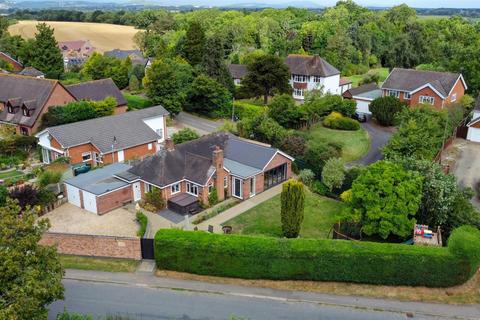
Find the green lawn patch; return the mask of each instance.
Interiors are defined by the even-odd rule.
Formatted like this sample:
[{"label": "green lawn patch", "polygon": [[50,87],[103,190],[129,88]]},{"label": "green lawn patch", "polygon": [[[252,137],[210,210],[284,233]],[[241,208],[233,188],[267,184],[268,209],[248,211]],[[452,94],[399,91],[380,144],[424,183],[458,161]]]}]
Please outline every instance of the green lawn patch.
[{"label": "green lawn patch", "polygon": [[[387,77],[389,73],[389,69],[387,68],[376,68],[369,70],[371,71],[378,72],[380,77],[379,78],[380,83],[384,82]],[[350,80],[352,81],[352,87],[357,87],[364,76],[366,74],[361,74],[357,75],[353,75],[345,78],[351,79]]]},{"label": "green lawn patch", "polygon": [[[223,225],[229,225],[233,227],[233,233],[251,235],[258,235],[278,237],[282,237],[280,212],[281,208],[280,195],[277,195],[240,215],[224,223]],[[337,201],[306,191],[304,218],[300,234],[301,238],[312,238],[325,239],[334,223],[337,222],[337,218],[339,214],[344,206],[342,202]]]},{"label": "green lawn patch", "polygon": [[311,145],[317,141],[326,142],[332,142],[340,144],[342,147],[342,157],[346,162],[359,159],[367,153],[370,147],[370,142],[368,134],[363,128],[357,131],[335,130],[324,127],[320,122],[309,129],[306,135],[307,144]]},{"label": "green lawn patch", "polygon": [[135,110],[147,108],[152,106],[153,104],[149,99],[138,95],[135,95],[127,93],[123,93],[124,96],[127,101],[127,105],[129,110]]},{"label": "green lawn patch", "polygon": [[19,171],[13,170],[14,171],[2,172],[0,174],[0,179],[5,180],[9,178],[18,178],[24,175],[23,174],[23,173]]},{"label": "green lawn patch", "polygon": [[135,260],[114,258],[108,258],[86,257],[70,255],[60,255],[60,261],[64,268],[70,269],[93,270],[111,272],[134,272],[137,268],[140,262]]}]

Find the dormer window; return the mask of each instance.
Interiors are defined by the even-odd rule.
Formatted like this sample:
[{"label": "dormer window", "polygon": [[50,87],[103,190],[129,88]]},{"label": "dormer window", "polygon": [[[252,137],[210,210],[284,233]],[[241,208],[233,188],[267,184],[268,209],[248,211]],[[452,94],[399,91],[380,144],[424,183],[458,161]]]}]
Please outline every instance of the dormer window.
[{"label": "dormer window", "polygon": [[23,116],[24,116],[28,117],[29,115],[29,110],[25,107],[23,108],[22,109]]},{"label": "dormer window", "polygon": [[10,105],[7,106],[8,113],[15,113],[14,110],[14,108]]}]

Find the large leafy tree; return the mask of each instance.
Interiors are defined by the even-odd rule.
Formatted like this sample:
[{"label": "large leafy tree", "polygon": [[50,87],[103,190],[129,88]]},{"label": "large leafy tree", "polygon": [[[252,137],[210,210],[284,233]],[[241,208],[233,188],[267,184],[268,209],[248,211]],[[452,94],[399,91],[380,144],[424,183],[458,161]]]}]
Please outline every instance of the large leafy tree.
[{"label": "large leafy tree", "polygon": [[294,128],[299,125],[305,116],[304,108],[296,105],[294,100],[292,96],[288,94],[283,94],[274,98],[269,106],[268,114],[272,118],[285,128]]},{"label": "large leafy tree", "polygon": [[217,81],[224,86],[234,95],[235,90],[235,86],[232,78],[225,62],[225,57],[224,45],[221,37],[215,35],[207,39],[205,47],[205,53],[203,59],[203,68],[205,73],[209,76]]},{"label": "large leafy tree", "polygon": [[205,44],[206,40],[205,37],[205,33],[200,23],[196,21],[192,21],[189,26],[186,33],[185,46],[184,44],[185,54],[184,52],[185,57],[192,66],[198,65],[202,62],[205,52]]},{"label": "large leafy tree", "polygon": [[22,211],[16,202],[9,200],[6,205],[0,208],[0,319],[47,319],[47,306],[56,300],[63,298],[63,287],[61,283],[63,272],[55,247],[42,246],[38,244],[44,232],[48,230],[49,224],[47,220],[35,221],[35,216],[30,210]]},{"label": "large leafy tree", "polygon": [[99,53],[94,52],[86,61],[82,68],[81,73],[84,78],[95,80],[107,78],[111,78],[120,89],[124,89],[128,86],[129,74],[132,69],[132,63],[129,57],[128,59],[121,60],[114,57],[104,56]]},{"label": "large leafy tree", "polygon": [[268,102],[268,97],[273,96],[275,92],[282,93],[290,93],[291,89],[289,84],[290,72],[287,66],[280,57],[273,55],[263,55],[258,57],[251,63],[247,65],[247,73],[242,82],[243,90],[255,96],[263,96],[265,106]]},{"label": "large leafy tree", "polygon": [[331,158],[326,161],[324,166],[322,170],[322,181],[329,189],[331,192],[333,189],[337,189],[341,187],[345,178],[345,174],[344,161],[340,158]]},{"label": "large leafy tree", "polygon": [[229,91],[223,86],[212,78],[204,75],[199,75],[193,82],[187,96],[185,104],[185,110],[200,113],[212,117],[223,117],[230,114],[232,107],[232,97]]},{"label": "large leafy tree", "polygon": [[35,34],[35,38],[30,49],[32,52],[32,58],[29,62],[30,65],[45,73],[46,77],[58,79],[64,70],[63,57],[59,48],[58,49],[58,44],[54,36],[54,29],[44,23],[37,24],[37,33]]},{"label": "large leafy tree", "polygon": [[352,197],[348,205],[347,211],[352,219],[361,223],[362,228],[362,232],[368,235],[378,235],[384,239],[393,234],[404,238],[411,234],[416,220],[414,216],[420,207],[422,195],[422,182],[423,178],[418,173],[406,170],[400,165],[386,161],[380,161],[366,168],[352,184]]},{"label": "large leafy tree", "polygon": [[147,71],[143,83],[148,97],[156,104],[160,104],[166,108],[172,115],[176,115],[181,111],[193,79],[191,66],[185,62],[169,59],[161,59],[155,61]]},{"label": "large leafy tree", "polygon": [[369,108],[372,113],[372,116],[383,126],[393,126],[396,115],[406,108],[406,104],[402,102],[398,99],[394,97],[387,96],[385,97],[380,97],[375,99],[370,103]]},{"label": "large leafy tree", "polygon": [[291,179],[283,184],[281,196],[281,222],[283,235],[288,238],[294,238],[298,237],[304,217],[304,209],[305,193],[303,184],[300,181]]}]

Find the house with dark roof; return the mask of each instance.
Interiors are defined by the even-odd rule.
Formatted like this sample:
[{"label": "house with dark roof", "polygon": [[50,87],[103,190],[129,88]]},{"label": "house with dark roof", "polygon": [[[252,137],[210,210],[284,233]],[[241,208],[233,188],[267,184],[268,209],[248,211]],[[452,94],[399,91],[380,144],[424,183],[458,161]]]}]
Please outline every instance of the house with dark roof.
[{"label": "house with dark roof", "polygon": [[457,102],[464,94],[467,88],[464,77],[459,73],[424,71],[409,69],[394,68],[389,75],[381,87],[383,96],[392,96],[397,98],[411,106],[421,104],[430,104],[438,108],[443,108],[449,104]]},{"label": "house with dark roof", "polygon": [[0,125],[15,126],[17,134],[30,135],[37,131],[40,125],[41,116],[52,106],[64,105],[75,100],[75,98],[58,80],[42,79],[17,75],[0,73]]},{"label": "house with dark roof", "polygon": [[354,100],[356,103],[356,112],[364,114],[371,114],[369,107],[370,103],[375,99],[382,96],[382,91],[375,82],[365,84],[358,87],[349,89],[342,94],[343,98],[348,99]]},{"label": "house with dark roof", "polygon": [[289,67],[291,75],[290,83],[293,89],[293,97],[299,100],[303,100],[307,91],[317,90],[321,90],[325,93],[336,94],[341,94],[351,88],[351,81],[340,78],[340,71],[318,55],[308,56],[310,55],[290,54],[285,60],[285,64]]},{"label": "house with dark roof", "polygon": [[141,65],[142,67],[146,67],[148,59],[144,57],[142,52],[138,49],[130,50],[112,49],[114,50],[104,52],[104,56],[114,57],[118,59],[125,60],[128,56],[131,60],[133,65]]},{"label": "house with dark roof", "polygon": [[66,87],[69,92],[74,96],[76,100],[83,100],[100,101],[105,99],[108,97],[112,97],[116,99],[117,103],[115,110],[115,114],[123,113],[127,111],[127,102],[122,93],[113,81],[112,79],[108,78],[106,79],[94,80],[76,84],[68,85]]},{"label": "house with dark roof", "polygon": [[22,70],[23,68],[23,67],[22,63],[21,63],[6,53],[0,51],[0,60],[11,65],[13,69],[14,72],[18,72]]},{"label": "house with dark roof", "polygon": [[45,74],[37,69],[33,67],[25,67],[23,70],[18,73],[19,75],[33,77],[37,78],[41,78],[41,79],[45,78]]},{"label": "house with dark roof", "polygon": [[242,80],[245,76],[247,73],[247,69],[246,65],[238,64],[229,64],[228,67],[228,69],[235,84],[236,85],[240,85]]},{"label": "house with dark roof", "polygon": [[136,111],[98,118],[47,128],[37,134],[38,144],[42,149],[42,159],[44,163],[50,163],[59,157],[70,157],[70,164],[88,164],[94,167],[96,166],[142,158],[148,155],[153,155],[161,149],[166,135],[166,118],[168,113],[161,105]]}]

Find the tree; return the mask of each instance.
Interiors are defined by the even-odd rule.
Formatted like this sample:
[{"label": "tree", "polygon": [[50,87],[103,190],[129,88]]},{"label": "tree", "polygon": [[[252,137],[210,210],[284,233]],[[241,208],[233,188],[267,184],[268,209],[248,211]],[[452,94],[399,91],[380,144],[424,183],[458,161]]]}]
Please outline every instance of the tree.
[{"label": "tree", "polygon": [[273,96],[275,92],[282,93],[291,93],[291,88],[289,84],[290,75],[290,71],[281,58],[273,55],[262,55],[255,58],[251,63],[247,65],[247,73],[245,77],[242,81],[243,90],[255,96],[263,96],[265,105],[267,105],[269,96]]},{"label": "tree", "polygon": [[95,80],[107,78],[111,78],[120,89],[123,89],[127,87],[129,79],[129,74],[132,69],[132,64],[130,58],[124,59],[123,61],[114,57],[100,55],[102,54],[95,52],[87,59],[81,70],[81,74],[83,77]]},{"label": "tree", "polygon": [[240,136],[250,139],[254,139],[258,141],[268,143],[279,148],[287,135],[287,131],[274,120],[264,115],[260,115],[253,118],[248,118],[238,122],[237,126]]},{"label": "tree", "polygon": [[229,90],[231,94],[235,94],[235,85],[232,77],[229,71],[225,62],[225,57],[223,41],[220,37],[215,35],[209,38],[206,43],[205,48],[205,52],[202,63],[205,74],[217,81]]},{"label": "tree", "polygon": [[9,193],[7,188],[3,185],[0,185],[0,207],[2,207],[6,202],[8,194]]},{"label": "tree", "polygon": [[355,101],[347,99],[343,99],[341,96],[328,94],[324,95],[317,91],[308,94],[306,98],[303,106],[310,119],[315,120],[319,119],[333,112],[338,112],[347,117],[352,117],[356,110],[356,105]]},{"label": "tree", "polygon": [[331,142],[327,143],[323,141],[316,141],[316,142],[308,146],[303,157],[303,159],[307,164],[310,169],[314,172],[317,177],[320,177],[324,166],[326,161],[331,158],[337,158],[341,157],[341,146],[337,144]]},{"label": "tree", "polygon": [[131,91],[135,91],[139,90],[140,85],[139,82],[138,78],[133,74],[132,74],[129,80],[129,90]]},{"label": "tree", "polygon": [[231,113],[232,107],[232,96],[226,88],[210,77],[203,75],[201,75],[195,78],[187,95],[185,103],[185,110],[209,116],[215,118],[227,116]]},{"label": "tree", "polygon": [[47,307],[56,300],[63,298],[63,289],[62,282],[63,271],[55,247],[42,246],[38,244],[42,236],[49,228],[48,220],[44,219],[37,221],[33,212],[29,210],[22,210],[19,205],[12,200],[8,200],[6,205],[0,208],[0,262],[0,267],[0,319],[46,319],[48,312]]},{"label": "tree", "polygon": [[306,142],[304,138],[302,136],[294,134],[288,134],[283,140],[281,144],[281,150],[294,157],[300,157],[304,155],[306,148]]},{"label": "tree", "polygon": [[180,61],[168,59],[163,59],[159,60],[156,60],[147,71],[144,80],[144,85],[147,95],[153,103],[162,105],[173,115],[177,114],[181,111],[193,79],[191,66],[186,63]]},{"label": "tree", "polygon": [[201,64],[202,60],[204,56],[205,48],[205,34],[203,29],[200,23],[196,21],[192,21],[189,26],[186,33],[185,46],[185,57],[189,63],[193,66]]},{"label": "tree", "polygon": [[342,186],[345,176],[344,161],[340,158],[331,158],[326,161],[324,166],[322,170],[322,182],[328,187],[330,191],[340,188]]},{"label": "tree", "polygon": [[54,29],[44,23],[37,24],[37,34],[36,32],[33,45],[30,49],[32,50],[32,60],[29,61],[30,65],[43,72],[44,72],[47,78],[51,78],[58,79],[64,70],[63,56],[62,55],[57,42],[54,36]]},{"label": "tree", "polygon": [[388,96],[375,98],[370,104],[369,108],[372,113],[372,116],[383,126],[392,126],[396,117],[398,113],[407,108],[407,105],[398,99],[394,97]]},{"label": "tree", "polygon": [[188,128],[184,128],[173,134],[172,137],[174,144],[180,144],[189,141],[194,140],[199,138],[200,136],[197,132],[192,129]]},{"label": "tree", "polygon": [[268,113],[270,117],[276,121],[281,125],[286,128],[294,128],[300,125],[302,120],[305,118],[305,114],[304,110],[301,106],[297,106],[293,98],[290,94],[285,94],[278,96],[274,97],[269,107]]},{"label": "tree", "polygon": [[294,238],[298,237],[304,217],[304,208],[305,194],[303,185],[299,180],[290,179],[282,185],[281,202],[281,216],[282,232],[285,237],[290,238]]},{"label": "tree", "polygon": [[368,235],[378,235],[382,238],[385,239],[392,234],[404,238],[410,235],[416,222],[414,217],[420,206],[422,195],[422,178],[418,173],[405,170],[400,165],[386,161],[380,161],[371,165],[364,171],[359,176],[352,184],[352,197],[350,202],[348,203],[347,212],[352,219],[361,223],[362,227],[362,232]]}]

